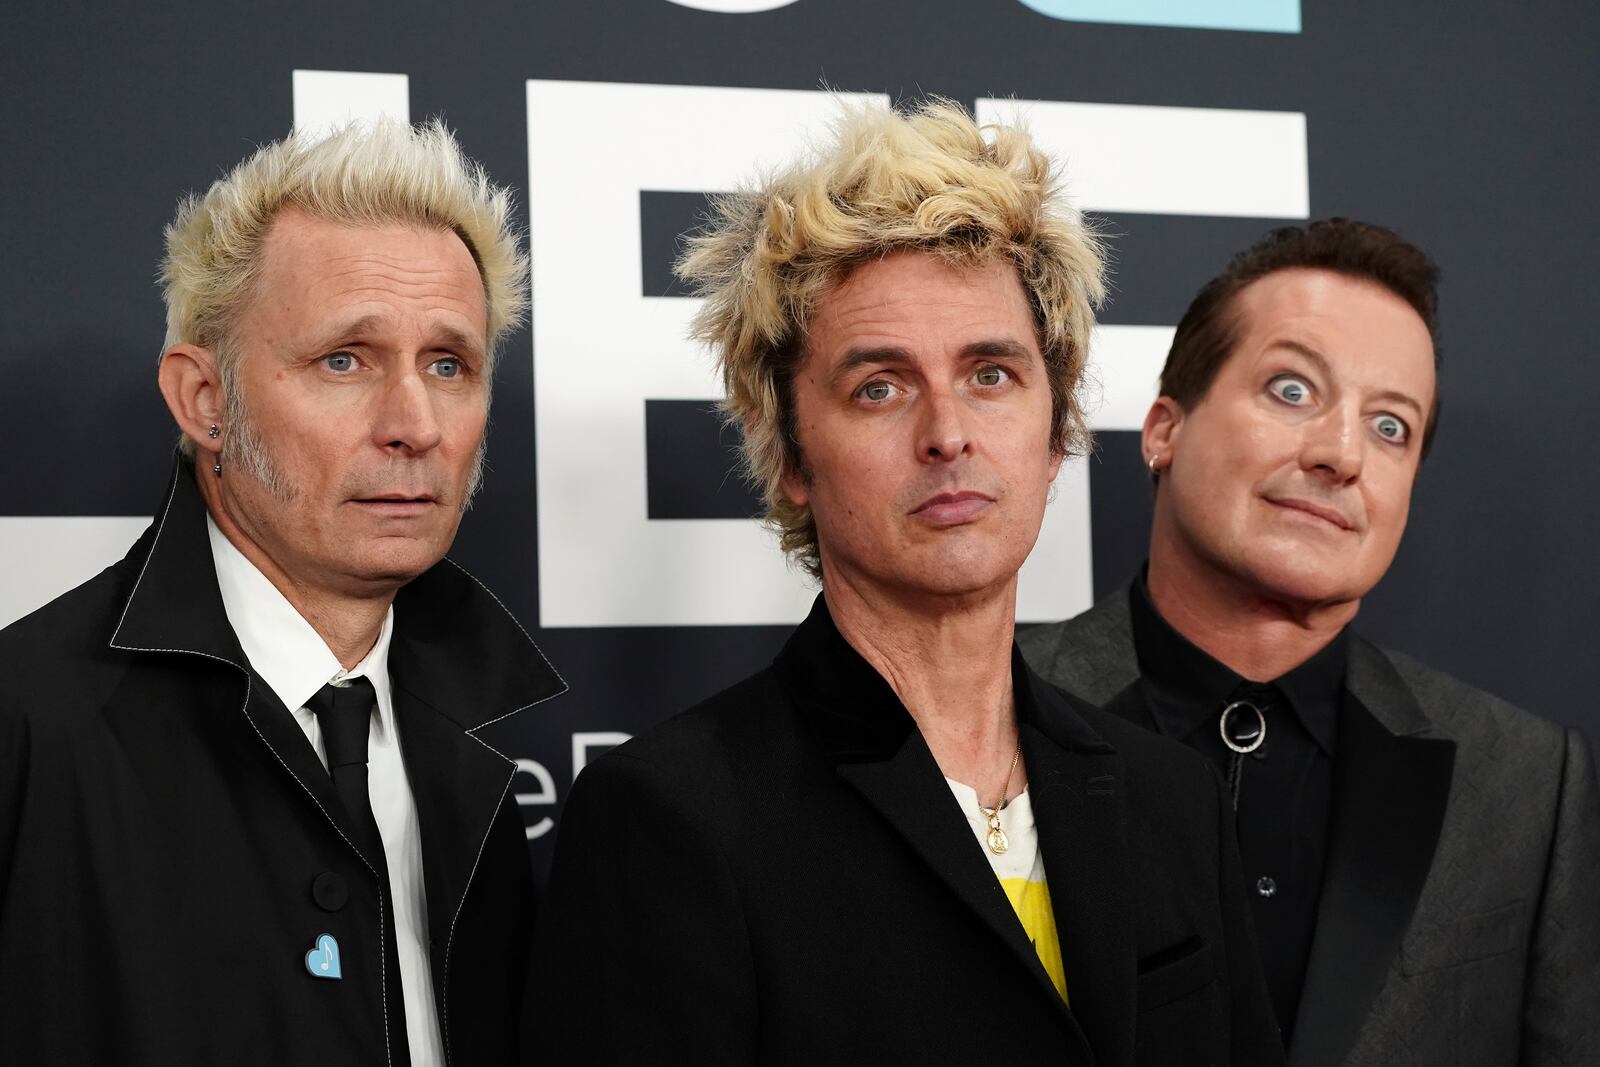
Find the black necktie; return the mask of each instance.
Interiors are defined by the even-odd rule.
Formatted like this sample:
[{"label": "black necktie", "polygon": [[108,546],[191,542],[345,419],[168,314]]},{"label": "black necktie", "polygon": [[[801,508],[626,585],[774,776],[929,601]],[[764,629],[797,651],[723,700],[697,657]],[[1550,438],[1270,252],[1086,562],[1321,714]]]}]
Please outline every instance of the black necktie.
[{"label": "black necktie", "polygon": [[390,1064],[409,1064],[404,1005],[398,961],[393,902],[382,839],[372,811],[368,786],[368,743],[370,719],[376,702],[375,691],[367,677],[354,677],[345,686],[325,685],[306,705],[316,715],[321,729],[329,773],[355,835],[355,844],[377,874],[382,899],[385,1014],[388,1020]]}]

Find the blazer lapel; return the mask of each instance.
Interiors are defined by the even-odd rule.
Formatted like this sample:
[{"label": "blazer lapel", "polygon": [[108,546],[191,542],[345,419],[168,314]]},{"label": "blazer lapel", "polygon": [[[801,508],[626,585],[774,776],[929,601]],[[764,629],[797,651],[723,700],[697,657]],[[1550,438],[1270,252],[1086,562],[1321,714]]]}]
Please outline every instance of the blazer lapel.
[{"label": "blazer lapel", "polygon": [[[1038,957],[920,732],[889,684],[845,640],[835,627],[823,596],[818,596],[807,619],[796,629],[773,664],[839,775],[871,805],[926,863],[932,876],[951,890],[1027,971],[1073,1032],[1082,1035]],[[1013,675],[1022,661],[1014,656]]]},{"label": "blazer lapel", "polygon": [[335,789],[331,777],[292,714],[259,676],[249,671],[250,691],[244,710],[253,728],[275,757],[334,826],[353,852],[376,877],[378,873],[364,852],[356,844],[357,833]]},{"label": "blazer lapel", "polygon": [[1116,715],[1135,725],[1152,732],[1160,732],[1159,726],[1150,710],[1149,704],[1144,694],[1143,683],[1140,678],[1136,677],[1104,704],[1102,710]]},{"label": "blazer lapel", "polygon": [[1135,1044],[1136,949],[1130,900],[1130,874],[1127,864],[1126,813],[1121,787],[1123,764],[1114,752],[1067,751],[1038,726],[1023,724],[1022,739],[1039,838],[1061,950],[1071,1010],[1102,1065],[1132,1064]]},{"label": "blazer lapel", "polygon": [[515,766],[412,693],[397,679],[393,692],[394,708],[419,825],[430,936],[446,950],[433,952],[436,993],[444,995],[444,969],[453,923],[466,894],[480,851],[514,776]]},{"label": "blazer lapel", "polygon": [[1362,640],[1352,641],[1346,701],[1340,723],[1328,860],[1310,962],[1290,1053],[1293,1067],[1341,1064],[1354,1043],[1400,947],[1432,863],[1448,799],[1455,752],[1454,741],[1424,735],[1432,729],[1413,696],[1382,653]]},{"label": "blazer lapel", "polygon": [[898,832],[927,864],[933,875],[946,885],[1008,949],[1020,964],[1033,975],[1041,990],[1066,1015],[1066,1009],[984,855],[919,732],[910,730],[898,751],[886,761],[842,763],[837,770]]},{"label": "blazer lapel", "polygon": [[1134,593],[1130,584],[1123,585],[1097,602],[1090,610],[1064,622],[1019,630],[1016,641],[1026,659],[1042,677],[1077,698],[1100,708],[1130,684],[1138,680],[1139,668],[1133,640],[1129,599]]},{"label": "blazer lapel", "polygon": [[565,684],[509,613],[468,574],[447,559],[403,589],[397,598],[389,664],[397,723],[419,824],[430,933],[437,947],[432,954],[436,998],[445,998],[455,923],[470,889],[481,852],[514,778],[516,764],[477,737],[477,730],[564,692]]},{"label": "blazer lapel", "polygon": [[180,456],[175,458],[165,503],[154,525],[133,551],[147,551],[145,562],[109,644],[116,649],[183,654],[228,665],[241,673],[240,710],[272,755],[320,809],[371,871],[371,865],[354,843],[355,835],[327,772],[290,712],[250,666],[228,621],[217,582],[206,525],[206,512],[189,462]]}]

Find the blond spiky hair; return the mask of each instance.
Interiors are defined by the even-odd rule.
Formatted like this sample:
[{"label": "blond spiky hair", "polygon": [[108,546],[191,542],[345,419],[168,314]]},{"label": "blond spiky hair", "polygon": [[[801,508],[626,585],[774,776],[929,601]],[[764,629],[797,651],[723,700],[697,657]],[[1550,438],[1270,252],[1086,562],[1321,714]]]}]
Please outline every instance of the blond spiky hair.
[{"label": "blond spiky hair", "polygon": [[814,575],[821,575],[816,527],[810,511],[789,501],[779,485],[787,473],[806,473],[795,432],[791,383],[804,355],[804,331],[820,300],[858,265],[899,250],[921,250],[955,265],[973,267],[999,259],[1015,266],[1035,315],[1038,339],[1052,387],[1054,448],[1063,456],[1083,449],[1088,434],[1077,395],[1095,311],[1104,294],[1102,244],[1062,193],[1051,161],[1021,128],[996,125],[980,128],[959,104],[934,97],[907,114],[876,107],[847,108],[835,127],[833,142],[754,187],[718,198],[707,229],[692,238],[676,272],[706,300],[690,327],[693,338],[711,345],[724,381],[724,416],[741,431],[748,476],[766,501],[766,518],[787,553]]},{"label": "blond spiky hair", "polygon": [[167,307],[167,330],[163,351],[183,342],[209,348],[217,355],[226,390],[236,381],[231,334],[252,293],[260,271],[263,245],[274,221],[285,208],[297,208],[319,219],[359,226],[410,224],[453,231],[463,240],[478,267],[486,297],[488,354],[491,370],[498,343],[521,322],[527,303],[527,261],[512,225],[510,191],[492,184],[481,167],[466,158],[448,128],[438,119],[415,127],[391,120],[347,125],[324,137],[297,132],[259,149],[201,195],[186,197],[165,233],[167,250],[159,272]]}]

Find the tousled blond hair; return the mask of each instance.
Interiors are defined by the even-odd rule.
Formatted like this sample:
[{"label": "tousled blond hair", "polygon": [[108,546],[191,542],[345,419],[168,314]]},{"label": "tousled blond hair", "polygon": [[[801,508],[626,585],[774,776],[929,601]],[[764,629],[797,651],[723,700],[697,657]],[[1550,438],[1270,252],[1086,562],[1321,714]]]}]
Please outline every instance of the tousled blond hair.
[{"label": "tousled blond hair", "polygon": [[860,264],[900,250],[922,250],[956,266],[972,267],[998,260],[1015,266],[1033,311],[1052,394],[1052,443],[1059,456],[1081,451],[1089,438],[1078,395],[1096,305],[1104,298],[1102,244],[1062,193],[1053,164],[1020,127],[978,126],[961,106],[935,97],[907,114],[874,107],[847,108],[836,126],[832,143],[748,189],[717,198],[710,223],[690,241],[676,272],[706,300],[691,325],[692,336],[712,347],[725,385],[724,416],[741,431],[748,476],[765,500],[767,523],[778,532],[783,550],[813,575],[821,575],[816,525],[810,511],[787,500],[780,483],[787,474],[810,477],[796,437],[791,383],[803,357],[806,326],[820,300]]},{"label": "tousled blond hair", "polygon": [[[499,342],[521,322],[527,305],[527,262],[513,224],[510,191],[491,183],[482,167],[466,158],[448,128],[438,119],[415,127],[391,120],[347,125],[325,136],[296,133],[260,148],[202,194],[186,196],[165,232],[166,252],[159,272],[167,307],[167,328],[163,351],[183,342],[211,349],[218,359],[225,394],[237,405],[236,348],[232,333],[250,301],[261,268],[263,244],[280,212],[292,207],[319,219],[358,226],[409,224],[452,231],[465,243],[479,270],[486,298],[488,355],[491,371]],[[193,442],[182,443],[192,453]]]}]

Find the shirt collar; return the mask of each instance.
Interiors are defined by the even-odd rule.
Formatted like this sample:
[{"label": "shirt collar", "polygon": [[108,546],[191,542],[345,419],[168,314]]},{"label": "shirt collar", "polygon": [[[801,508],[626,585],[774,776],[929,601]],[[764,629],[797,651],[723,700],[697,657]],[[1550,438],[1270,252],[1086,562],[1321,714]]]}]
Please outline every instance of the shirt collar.
[{"label": "shirt collar", "polygon": [[207,529],[225,614],[251,667],[291,712],[304,707],[309,699],[326,684],[363,676],[371,681],[377,698],[379,731],[391,729],[392,713],[388,659],[394,616],[392,605],[386,613],[378,639],[364,659],[348,672],[314,629],[260,570],[233,545],[207,514]]},{"label": "shirt collar", "polygon": [[[1150,597],[1143,569],[1129,590],[1130,613],[1136,653],[1150,708],[1160,732],[1182,739],[1203,724],[1210,722],[1240,686],[1249,684],[1247,680],[1190,642],[1161,616]],[[1313,739],[1330,757],[1335,751],[1338,711],[1342,699],[1348,654],[1348,627],[1313,656],[1265,685],[1276,688]]]}]

